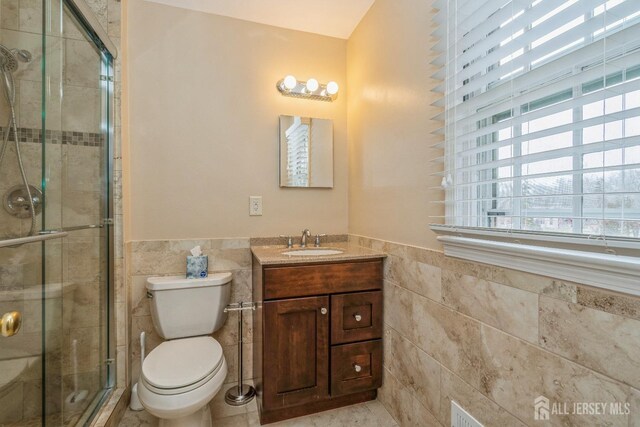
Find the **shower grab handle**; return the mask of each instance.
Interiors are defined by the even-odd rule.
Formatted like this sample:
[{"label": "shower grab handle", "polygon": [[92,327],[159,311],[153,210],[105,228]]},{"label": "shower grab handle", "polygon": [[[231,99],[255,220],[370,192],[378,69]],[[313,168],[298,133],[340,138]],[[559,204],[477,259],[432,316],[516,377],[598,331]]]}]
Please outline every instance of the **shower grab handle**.
[{"label": "shower grab handle", "polygon": [[0,248],[15,246],[30,243],[38,242],[47,240],[63,238],[69,234],[63,230],[59,232],[52,232],[47,234],[32,236],[17,238],[12,239],[0,240]]}]

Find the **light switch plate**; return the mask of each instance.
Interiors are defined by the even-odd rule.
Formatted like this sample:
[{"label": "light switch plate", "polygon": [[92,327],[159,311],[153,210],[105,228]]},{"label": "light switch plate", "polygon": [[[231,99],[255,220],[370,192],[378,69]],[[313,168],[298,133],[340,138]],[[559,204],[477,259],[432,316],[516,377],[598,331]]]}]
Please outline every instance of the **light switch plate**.
[{"label": "light switch plate", "polygon": [[252,216],[262,216],[262,196],[250,196],[249,199],[250,204],[249,209],[249,215]]}]

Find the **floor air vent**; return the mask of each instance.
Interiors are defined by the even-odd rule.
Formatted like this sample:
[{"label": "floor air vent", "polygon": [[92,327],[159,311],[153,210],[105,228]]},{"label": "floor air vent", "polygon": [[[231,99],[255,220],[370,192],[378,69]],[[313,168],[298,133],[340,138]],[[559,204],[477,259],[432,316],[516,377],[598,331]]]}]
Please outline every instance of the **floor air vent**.
[{"label": "floor air vent", "polygon": [[473,417],[454,401],[452,399],[451,404],[451,427],[485,427]]}]

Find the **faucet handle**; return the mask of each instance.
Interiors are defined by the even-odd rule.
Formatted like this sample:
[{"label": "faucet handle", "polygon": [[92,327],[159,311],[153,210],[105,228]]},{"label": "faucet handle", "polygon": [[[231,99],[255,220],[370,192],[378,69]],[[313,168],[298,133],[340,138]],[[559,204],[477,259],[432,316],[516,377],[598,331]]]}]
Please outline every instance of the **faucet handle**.
[{"label": "faucet handle", "polygon": [[293,246],[293,240],[291,236],[285,235],[280,235],[279,237],[283,238],[287,240],[287,248],[292,248]]},{"label": "faucet handle", "polygon": [[317,234],[315,237],[315,247],[320,247],[321,243],[320,237],[325,237],[328,235],[326,234]]}]

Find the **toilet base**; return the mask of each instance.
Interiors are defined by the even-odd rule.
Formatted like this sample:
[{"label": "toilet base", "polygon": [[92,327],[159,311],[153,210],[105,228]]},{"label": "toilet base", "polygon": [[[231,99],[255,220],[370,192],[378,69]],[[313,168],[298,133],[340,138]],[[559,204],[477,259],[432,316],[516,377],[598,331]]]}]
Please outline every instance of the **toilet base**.
[{"label": "toilet base", "polygon": [[194,413],[184,417],[172,419],[159,419],[159,427],[212,427],[212,423],[210,410],[209,405],[205,405],[202,409],[199,410]]}]

